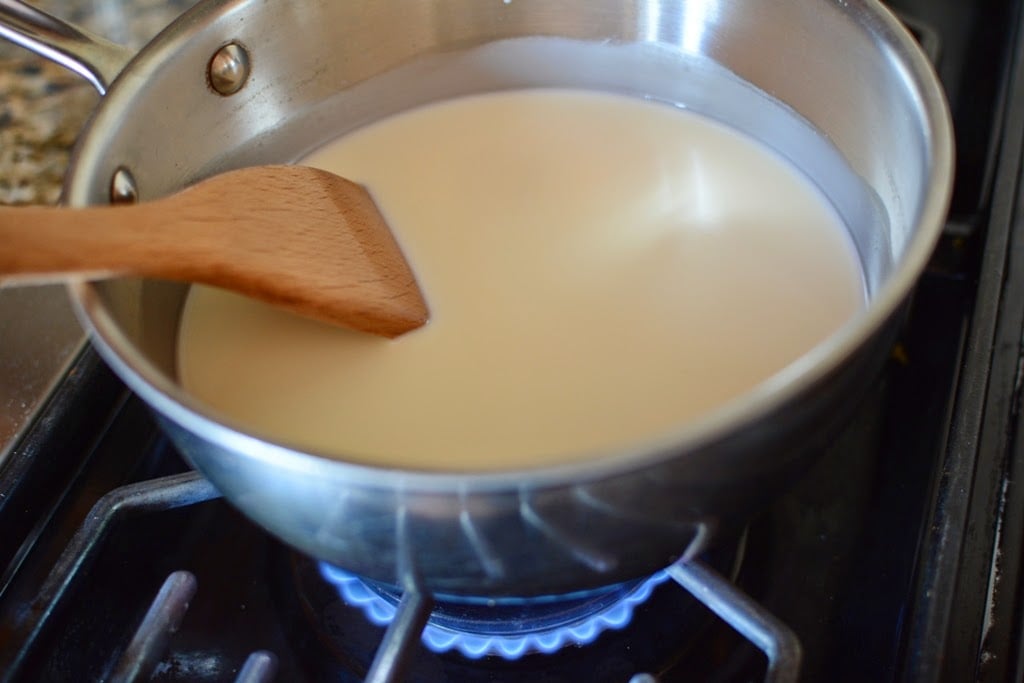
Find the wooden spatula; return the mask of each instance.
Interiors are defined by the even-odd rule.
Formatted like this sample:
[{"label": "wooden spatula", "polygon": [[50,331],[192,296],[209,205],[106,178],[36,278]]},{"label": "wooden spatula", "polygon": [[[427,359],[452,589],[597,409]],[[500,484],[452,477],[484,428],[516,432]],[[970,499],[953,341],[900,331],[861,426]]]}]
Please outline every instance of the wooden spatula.
[{"label": "wooden spatula", "polygon": [[75,209],[40,207],[0,208],[0,279],[50,281],[71,275],[90,279],[129,275],[203,283],[229,289],[288,309],[303,315],[390,338],[424,325],[429,314],[416,280],[375,203],[363,187],[325,171],[301,166],[263,166],[234,171],[210,178],[169,197],[133,205]]}]

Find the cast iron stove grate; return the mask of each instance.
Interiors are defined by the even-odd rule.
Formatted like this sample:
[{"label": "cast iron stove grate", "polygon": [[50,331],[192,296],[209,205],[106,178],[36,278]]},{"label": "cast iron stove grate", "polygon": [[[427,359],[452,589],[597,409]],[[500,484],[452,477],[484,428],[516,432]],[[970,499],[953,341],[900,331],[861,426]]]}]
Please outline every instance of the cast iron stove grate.
[{"label": "cast iron stove grate", "polygon": [[[183,473],[123,486],[100,498],[34,597],[20,612],[6,635],[23,643],[10,662],[12,672],[29,666],[32,658],[48,650],[48,630],[70,601],[86,597],[94,565],[104,565],[103,555],[108,536],[125,532],[120,526],[145,517],[214,501],[220,495],[196,473]],[[48,676],[60,676],[71,666],[79,673],[111,681],[192,680],[204,678],[203,673],[215,674],[218,680],[236,664],[240,666],[235,682],[273,681],[282,663],[272,650],[259,650],[233,662],[228,654],[203,656],[200,651],[181,648],[168,653],[169,645],[196,597],[198,580],[190,570],[176,570],[168,574],[120,656],[107,658],[96,669],[84,671],[88,664],[69,662],[41,662]],[[766,681],[796,681],[800,659],[800,646],[793,633],[702,562],[669,566],[666,573],[759,646],[768,655]],[[396,618],[388,629],[364,680],[379,682],[407,680],[407,673],[417,680],[415,662],[420,630],[429,616],[433,600],[413,590],[403,593]],[[470,680],[451,666],[442,673],[442,680]],[[630,676],[633,681],[657,681],[653,674]],[[564,680],[573,680],[584,672],[576,665]],[[293,680],[298,671],[286,671],[282,680]],[[108,577],[118,571],[107,564],[103,569]],[[670,614],[662,619],[670,629],[674,625]],[[362,676],[364,671],[358,664],[351,675]],[[246,561],[243,567],[256,569],[260,564]],[[535,673],[527,672],[525,680],[532,680]],[[334,680],[345,680],[342,670]],[[152,524],[142,526],[157,531]],[[66,639],[57,635],[58,644]]]}]

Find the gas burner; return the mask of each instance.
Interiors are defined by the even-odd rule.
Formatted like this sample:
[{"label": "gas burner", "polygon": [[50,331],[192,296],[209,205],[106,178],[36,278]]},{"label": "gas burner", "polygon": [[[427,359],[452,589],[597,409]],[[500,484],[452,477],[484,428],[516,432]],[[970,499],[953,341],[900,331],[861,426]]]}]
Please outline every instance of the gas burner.
[{"label": "gas burner", "polygon": [[[718,665],[750,673],[749,680],[796,681],[801,661],[800,647],[792,633],[732,583],[746,563],[747,532],[714,546],[698,562],[678,563],[643,580],[567,595],[524,599],[433,596],[413,590],[404,592],[354,575],[295,552],[288,553],[281,568],[293,580],[280,591],[280,613],[286,617],[285,631],[315,664],[312,680],[361,681],[434,680],[468,683],[536,681],[674,681],[713,672]],[[715,663],[709,668],[703,664],[710,654]],[[747,646],[735,652],[736,639]],[[733,635],[722,638],[723,629]]]},{"label": "gas burner", "polygon": [[[372,681],[382,668],[376,661],[383,651],[400,652],[408,679],[392,673],[382,680],[431,680],[482,683],[498,679],[508,683],[542,680],[558,683],[583,680],[625,681],[638,672],[665,672],[705,634],[715,618],[664,572],[647,580],[551,599],[511,600],[469,600],[410,594],[357,577],[297,553],[290,553],[286,569],[292,576],[294,588],[282,590],[281,614],[291,615],[285,630],[299,641],[310,642],[309,633],[315,633],[317,670],[314,680]],[[735,544],[725,544],[708,558],[728,576],[736,573],[742,552]],[[423,610],[409,627],[409,603],[420,605]]]},{"label": "gas burner", "polygon": [[[550,654],[570,645],[582,646],[593,642],[603,631],[622,629],[630,623],[635,607],[646,601],[657,586],[669,579],[667,572],[660,571],[647,579],[576,594],[500,601],[476,599],[438,599],[422,632],[422,643],[438,654],[455,651],[470,659],[495,656],[510,660],[537,653]],[[400,591],[372,583],[325,563],[319,563],[321,576],[337,587],[343,600],[350,605],[360,607],[368,620],[378,626],[387,626],[394,621],[401,598]]]}]

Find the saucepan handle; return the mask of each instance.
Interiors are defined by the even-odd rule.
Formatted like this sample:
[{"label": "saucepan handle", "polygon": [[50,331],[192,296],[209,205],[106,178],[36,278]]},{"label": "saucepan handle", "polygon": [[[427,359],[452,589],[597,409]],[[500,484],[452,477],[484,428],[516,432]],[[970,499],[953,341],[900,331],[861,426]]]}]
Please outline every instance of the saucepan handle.
[{"label": "saucepan handle", "polygon": [[0,37],[4,38],[83,76],[103,95],[134,54],[130,49],[103,39],[18,0],[0,0]]}]

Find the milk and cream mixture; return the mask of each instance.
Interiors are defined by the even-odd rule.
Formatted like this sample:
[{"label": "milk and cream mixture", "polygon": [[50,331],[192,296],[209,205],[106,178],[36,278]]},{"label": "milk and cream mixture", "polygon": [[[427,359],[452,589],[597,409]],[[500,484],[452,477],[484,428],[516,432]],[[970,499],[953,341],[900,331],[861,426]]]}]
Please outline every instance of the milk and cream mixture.
[{"label": "milk and cream mixture", "polygon": [[865,305],[865,288],[855,251],[836,212],[808,180],[765,147],[709,119],[669,106],[611,94],[564,90],[522,90],[455,99],[398,115],[354,132],[320,150],[304,162],[363,183],[371,190],[419,279],[432,314],[428,326],[392,341],[300,319],[232,294],[195,285],[188,298],[180,330],[179,373],[184,387],[219,414],[261,436],[353,461],[418,469],[495,470],[571,461],[658,437],[748,391],[825,339]]}]

